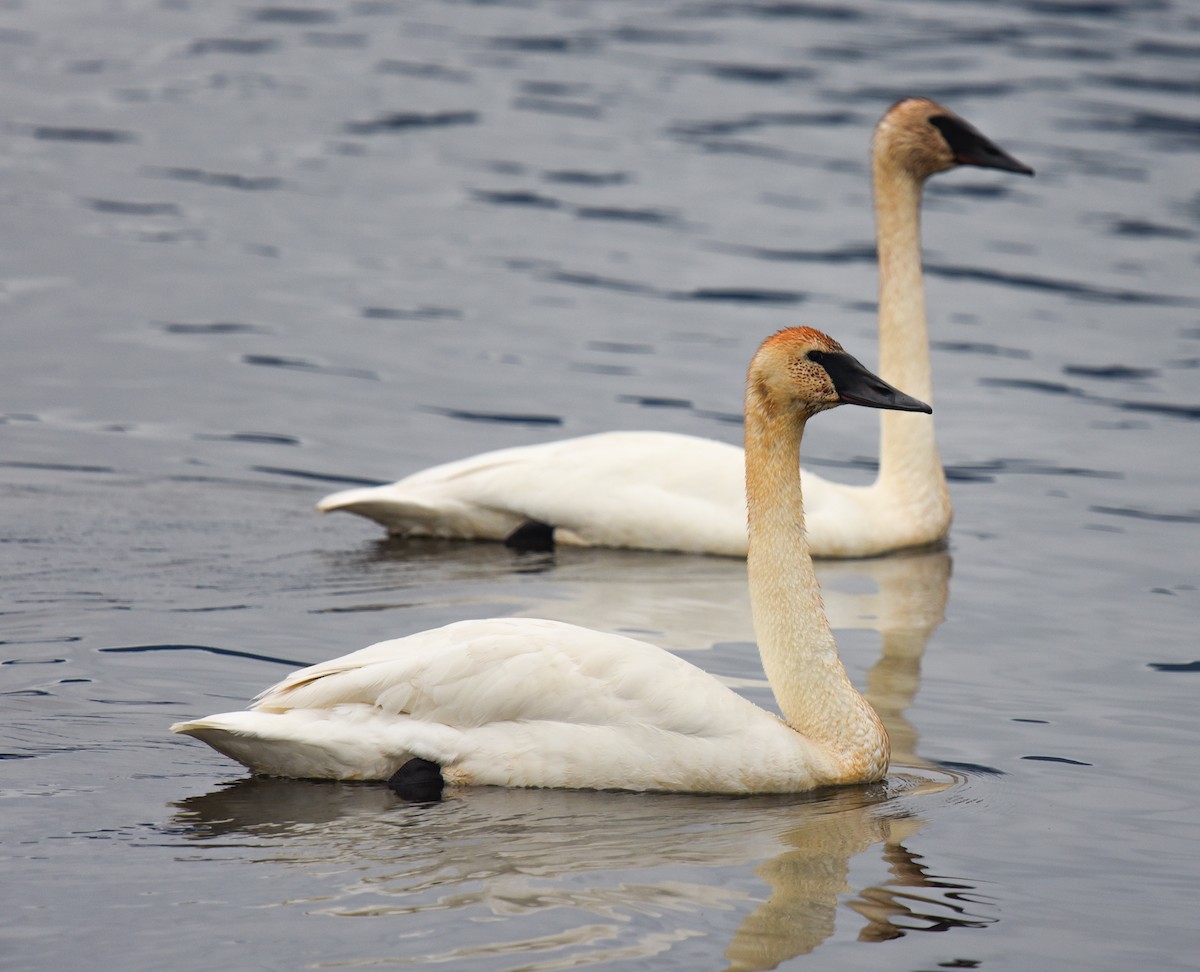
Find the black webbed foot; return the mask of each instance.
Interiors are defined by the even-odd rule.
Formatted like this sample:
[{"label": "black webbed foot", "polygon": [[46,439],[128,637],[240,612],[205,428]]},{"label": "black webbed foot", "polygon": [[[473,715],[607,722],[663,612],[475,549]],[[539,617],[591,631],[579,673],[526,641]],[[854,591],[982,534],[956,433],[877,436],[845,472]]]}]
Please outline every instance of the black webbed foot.
[{"label": "black webbed foot", "polygon": [[428,760],[414,757],[401,766],[386,783],[401,798],[409,802],[426,803],[439,802],[442,798],[444,783],[439,764]]},{"label": "black webbed foot", "polygon": [[549,553],[555,550],[554,531],[554,526],[535,520],[530,520],[525,522],[511,532],[504,541],[505,546],[520,552],[537,553]]}]

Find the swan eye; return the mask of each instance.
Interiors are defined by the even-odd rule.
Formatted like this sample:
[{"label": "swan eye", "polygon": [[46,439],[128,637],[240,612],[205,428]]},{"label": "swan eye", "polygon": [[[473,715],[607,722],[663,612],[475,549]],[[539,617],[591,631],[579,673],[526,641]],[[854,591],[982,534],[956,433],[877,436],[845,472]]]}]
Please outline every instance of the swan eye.
[{"label": "swan eye", "polygon": [[929,122],[938,130],[955,155],[962,151],[972,147],[977,143],[979,135],[959,119],[946,115],[939,115],[928,118]]},{"label": "swan eye", "polygon": [[839,363],[837,357],[819,349],[814,349],[807,352],[803,357],[808,361],[818,365],[826,373],[836,392],[838,383],[836,373]]}]

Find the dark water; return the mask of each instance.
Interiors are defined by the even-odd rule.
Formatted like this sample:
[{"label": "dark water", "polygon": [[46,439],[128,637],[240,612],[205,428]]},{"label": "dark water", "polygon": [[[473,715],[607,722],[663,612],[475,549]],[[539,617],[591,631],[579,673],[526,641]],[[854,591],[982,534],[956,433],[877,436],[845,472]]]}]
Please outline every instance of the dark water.
[{"label": "dark water", "polygon": [[[16,969],[338,968],[437,964],[451,969],[1180,969],[1194,967],[1200,790],[1197,748],[1200,419],[1200,10],[1186,2],[666,3],[427,3],[14,2],[0,10],[4,323],[0,330],[2,816],[0,966]],[[752,647],[740,562],[582,550],[538,560],[490,546],[384,543],[371,523],[310,512],[322,494],[490,448],[613,428],[662,428],[737,441],[741,373],[758,340],[780,325],[814,323],[874,361],[874,264],[866,150],[872,125],[892,99],[913,92],[939,97],[1038,170],[1036,180],[960,171],[930,184],[924,223],[940,440],[957,511],[950,551],[822,569],[848,667],[888,719],[899,757],[887,785],[796,799],[749,800],[573,793],[467,791],[434,808],[403,807],[378,787],[252,780],[199,744],[166,734],[169,722],[236,706],[291,667],[457,618],[531,613],[646,634],[769,703]],[[813,468],[860,482],[872,474],[876,416],[842,410],[805,439]]]}]

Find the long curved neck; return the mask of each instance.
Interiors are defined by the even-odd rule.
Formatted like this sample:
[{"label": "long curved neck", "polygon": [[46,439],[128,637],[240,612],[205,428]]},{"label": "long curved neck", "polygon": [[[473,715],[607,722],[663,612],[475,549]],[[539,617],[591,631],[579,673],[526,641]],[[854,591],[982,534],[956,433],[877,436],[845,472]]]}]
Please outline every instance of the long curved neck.
[{"label": "long curved neck", "polygon": [[[879,374],[883,379],[914,396],[932,404],[932,378],[921,263],[920,212],[923,181],[889,159],[888,153],[876,150],[873,160],[873,178],[879,270]],[[886,410],[881,417],[880,480],[914,496],[929,492],[946,493],[945,480],[935,438],[934,425],[930,418]]]},{"label": "long curved neck", "polygon": [[[886,733],[870,705],[853,687],[841,662],[827,617],[806,539],[798,455],[805,420],[769,407],[752,387],[747,397],[745,433],[749,538],[748,571],[753,620],[762,663],[786,722],[804,737],[827,748],[844,769],[848,779],[876,779],[885,771],[887,760]],[[870,753],[870,763],[865,765],[863,753]]]}]

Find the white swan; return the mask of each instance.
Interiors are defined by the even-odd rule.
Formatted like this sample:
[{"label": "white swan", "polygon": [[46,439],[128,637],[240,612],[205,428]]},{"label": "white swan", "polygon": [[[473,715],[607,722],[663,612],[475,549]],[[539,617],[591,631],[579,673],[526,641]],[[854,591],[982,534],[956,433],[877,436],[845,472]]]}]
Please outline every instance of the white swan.
[{"label": "white swan", "polygon": [[443,780],[461,784],[739,793],[799,791],[827,784],[878,781],[888,768],[888,735],[870,704],[853,688],[838,656],[805,539],[799,468],[800,437],[810,415],[846,402],[881,408],[929,412],[931,407],[898,391],[869,372],[829,337],[809,328],[793,328],[774,335],[761,346],[750,365],[746,390],[745,465],[750,541],[748,564],[752,611],[762,662],[786,722],[757,707],[696,666],[645,642],[551,621],[513,618],[461,622],[374,646],[294,673],[258,697],[251,709],[173,725],[172,730],[197,737],[258,773],[290,777],[388,780],[404,795],[440,793]]},{"label": "white swan", "polygon": [[[323,512],[342,510],[374,519],[396,536],[417,535],[529,542],[530,537],[559,543],[746,556],[746,539],[741,450],[720,441],[670,433],[621,431],[495,451],[420,471],[392,485],[344,490],[323,498],[316,507]],[[879,122],[873,139],[872,156],[880,278],[879,327],[880,375],[924,400],[931,400],[932,383],[921,268],[919,213],[923,185],[929,176],[964,164],[1033,174],[963,120],[931,100],[912,98],[896,103]],[[804,472],[811,552],[819,557],[865,557],[935,542],[945,537],[951,522],[951,504],[931,422],[897,414],[882,415],[879,473],[873,485],[852,487]]]}]

